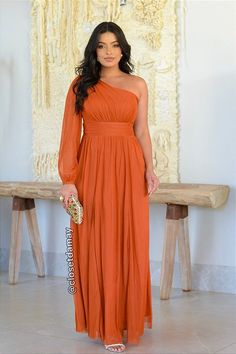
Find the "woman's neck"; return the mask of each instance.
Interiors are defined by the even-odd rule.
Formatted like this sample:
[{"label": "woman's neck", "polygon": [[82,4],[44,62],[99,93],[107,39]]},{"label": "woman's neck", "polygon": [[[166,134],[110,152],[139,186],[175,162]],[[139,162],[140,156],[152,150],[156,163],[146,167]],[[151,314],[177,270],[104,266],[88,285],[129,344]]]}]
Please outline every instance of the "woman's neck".
[{"label": "woman's neck", "polygon": [[120,77],[124,75],[124,74],[125,73],[120,70],[116,68],[112,69],[114,68],[103,68],[100,72],[100,78],[116,78]]}]

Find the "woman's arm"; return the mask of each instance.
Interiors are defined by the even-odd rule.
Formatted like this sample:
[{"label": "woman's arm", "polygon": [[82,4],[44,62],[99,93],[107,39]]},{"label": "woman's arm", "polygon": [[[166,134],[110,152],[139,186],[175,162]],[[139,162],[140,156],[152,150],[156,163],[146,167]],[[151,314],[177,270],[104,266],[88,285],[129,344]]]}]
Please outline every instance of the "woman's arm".
[{"label": "woman's arm", "polygon": [[78,196],[77,190],[75,186],[78,174],[78,162],[77,157],[81,138],[82,118],[82,113],[76,114],[75,109],[75,103],[76,97],[73,91],[73,86],[77,78],[72,81],[72,82],[68,90],[65,102],[64,114],[63,119],[61,133],[61,137],[59,150],[58,165],[58,172],[63,184],[63,185],[60,191],[64,198],[64,207],[67,207],[68,197],[73,193],[77,198]]},{"label": "woman's arm", "polygon": [[144,79],[137,77],[137,84],[139,88],[140,96],[139,100],[137,116],[134,125],[134,130],[135,134],[139,141],[142,148],[145,161],[146,169],[146,178],[148,186],[148,191],[149,195],[154,192],[155,192],[159,185],[159,180],[155,174],[154,171],[152,156],[152,146],[151,139],[148,126],[148,90],[147,85]]}]

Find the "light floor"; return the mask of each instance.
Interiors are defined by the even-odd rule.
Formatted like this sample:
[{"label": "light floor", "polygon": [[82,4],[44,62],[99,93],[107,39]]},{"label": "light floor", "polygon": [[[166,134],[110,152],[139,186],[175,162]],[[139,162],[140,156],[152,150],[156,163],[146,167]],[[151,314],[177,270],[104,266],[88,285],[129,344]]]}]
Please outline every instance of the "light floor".
[{"label": "light floor", "polygon": [[[48,276],[40,279],[36,275],[20,273],[19,282],[15,285],[8,285],[8,273],[0,273],[0,354],[80,354],[109,353],[104,348],[99,340],[92,340],[85,334],[76,333],[74,329],[74,310],[72,297],[67,291],[67,278]],[[158,287],[153,287],[153,329],[145,329],[145,333],[142,337],[139,345],[128,345],[126,352],[131,353],[159,354],[208,353],[227,353],[236,354],[236,295],[195,291],[184,293],[180,290],[173,290],[170,299],[165,301],[159,301],[159,291]]]}]

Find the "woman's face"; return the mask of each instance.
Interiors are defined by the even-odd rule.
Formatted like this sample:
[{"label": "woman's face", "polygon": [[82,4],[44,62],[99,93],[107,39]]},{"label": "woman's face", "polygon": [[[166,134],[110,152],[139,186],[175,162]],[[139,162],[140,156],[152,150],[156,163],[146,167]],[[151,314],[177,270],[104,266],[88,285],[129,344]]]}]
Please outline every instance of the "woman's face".
[{"label": "woman's face", "polygon": [[102,66],[110,67],[114,66],[118,64],[122,56],[121,57],[122,52],[118,41],[114,34],[111,32],[107,32],[100,35],[98,45],[96,51],[97,56],[97,60],[101,63]]}]

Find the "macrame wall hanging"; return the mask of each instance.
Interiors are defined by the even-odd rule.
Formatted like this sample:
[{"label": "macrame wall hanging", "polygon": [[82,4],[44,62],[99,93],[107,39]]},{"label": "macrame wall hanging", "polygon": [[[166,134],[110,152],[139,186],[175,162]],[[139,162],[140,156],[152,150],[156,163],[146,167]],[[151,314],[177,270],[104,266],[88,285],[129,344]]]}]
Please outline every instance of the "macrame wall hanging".
[{"label": "macrame wall hanging", "polygon": [[32,10],[32,99],[33,121],[33,157],[34,179],[40,181],[59,181],[57,169],[58,154],[65,97],[70,83],[75,76],[74,69],[83,58],[84,49],[93,30],[99,22],[112,21],[117,23],[123,30],[128,42],[132,46],[131,59],[135,66],[134,74],[142,77],[146,80],[149,91],[148,121],[152,141],[154,166],[161,182],[179,182],[178,166],[179,162],[178,135],[177,74],[177,44],[178,34],[176,9],[178,3],[174,0],[127,0],[123,7],[118,0],[31,0]]}]

